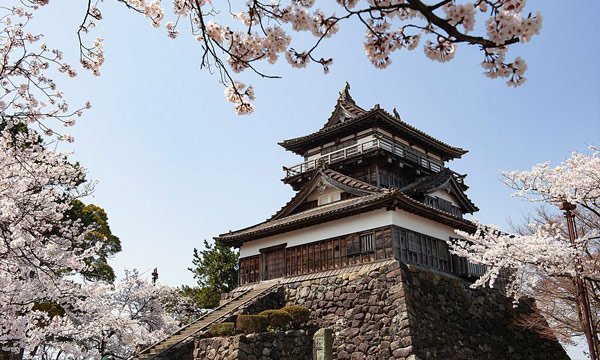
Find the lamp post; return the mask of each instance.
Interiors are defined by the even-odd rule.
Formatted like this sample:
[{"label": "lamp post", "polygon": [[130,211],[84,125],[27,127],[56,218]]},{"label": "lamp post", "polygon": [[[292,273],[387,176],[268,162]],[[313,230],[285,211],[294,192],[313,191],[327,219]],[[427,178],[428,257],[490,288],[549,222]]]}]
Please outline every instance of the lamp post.
[{"label": "lamp post", "polygon": [[[597,339],[595,334],[588,294],[586,284],[581,275],[583,269],[580,258],[578,256],[575,261],[575,280],[577,288],[577,293],[576,302],[579,318],[583,321],[584,332],[588,343],[591,360],[598,360],[598,350],[596,345]],[[560,210],[565,211],[565,216],[567,220],[567,226],[569,238],[572,246],[576,248],[577,231],[575,225],[575,216],[572,212],[577,206],[568,202],[564,202],[559,205]]]}]

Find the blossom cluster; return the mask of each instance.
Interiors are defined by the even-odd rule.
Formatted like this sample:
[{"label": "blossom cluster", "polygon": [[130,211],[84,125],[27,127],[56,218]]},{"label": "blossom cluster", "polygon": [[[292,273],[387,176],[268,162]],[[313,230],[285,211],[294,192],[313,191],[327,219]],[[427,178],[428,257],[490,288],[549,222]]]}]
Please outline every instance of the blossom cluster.
[{"label": "blossom cluster", "polygon": [[162,8],[160,0],[155,0],[151,2],[144,0],[125,0],[126,3],[131,7],[138,10],[151,20],[153,27],[159,27],[164,17],[164,12]]},{"label": "blossom cluster", "polygon": [[[0,316],[0,338],[14,339],[13,347],[34,347],[65,329],[61,319],[52,319],[43,311],[35,309],[36,304],[52,303],[67,309],[72,305],[69,301],[81,294],[79,285],[64,276],[67,272],[85,269],[85,258],[92,255],[94,248],[84,252],[76,249],[75,244],[82,242],[85,231],[78,223],[65,219],[63,214],[70,208],[70,200],[80,196],[85,189],[78,185],[83,179],[85,174],[82,168],[69,163],[65,154],[47,150],[39,142],[39,137],[34,131],[10,128],[0,132],[0,226],[3,230],[0,236],[0,286],[3,290],[0,295],[3,310]],[[45,324],[44,328],[40,330],[40,324]]]},{"label": "blossom cluster", "polygon": [[[80,324],[76,334],[71,334],[71,342],[86,344],[84,349],[86,358],[99,358],[109,355],[115,358],[128,359],[141,349],[150,346],[176,331],[182,325],[180,321],[172,315],[168,307],[180,307],[186,300],[178,294],[176,289],[158,284],[154,285],[142,278],[137,271],[126,271],[124,278],[114,285],[104,284],[96,284],[84,287],[88,295],[77,305],[86,310],[73,319]],[[67,344],[51,344],[62,348]],[[94,344],[103,344],[99,346]]]},{"label": "blossom cluster", "polygon": [[[460,43],[476,45],[482,50],[484,74],[491,78],[505,78],[509,86],[519,86],[525,82],[524,74],[527,68],[523,59],[516,57],[514,61],[505,61],[506,53],[512,44],[526,42],[541,31],[542,14],[526,13],[526,0],[450,0],[427,5],[421,2],[404,0],[336,0],[339,14],[316,9],[314,0],[249,1],[242,4],[223,4],[208,0],[173,0],[172,11],[175,19],[164,24],[168,36],[175,39],[179,33],[178,25],[183,18],[188,18],[192,33],[203,47],[202,66],[218,70],[221,74],[220,79],[226,87],[236,87],[232,74],[249,69],[261,77],[270,77],[256,63],[264,61],[273,65],[282,55],[293,68],[305,68],[311,63],[319,64],[327,74],[334,60],[330,57],[315,55],[321,44],[338,33],[341,25],[353,19],[365,29],[364,48],[366,56],[376,68],[387,68],[392,62],[393,54],[402,49],[412,50],[421,44],[426,58],[443,63],[453,59]],[[102,17],[101,10],[90,2],[83,24],[80,29],[80,60],[84,67],[99,75],[104,60],[103,39],[99,37],[89,46],[82,43],[81,34],[89,32]],[[120,0],[129,8],[148,17],[154,27],[160,26],[165,16],[159,0]],[[308,32],[317,39],[308,46],[293,45],[291,40],[303,38],[293,36],[290,32]],[[241,113],[249,114],[253,107],[241,106],[235,96],[225,95]],[[47,4],[47,0],[23,0],[34,9]],[[232,14],[228,23],[223,14]],[[478,21],[483,25],[476,33]]]},{"label": "blossom cluster", "polygon": [[[522,16],[525,6],[525,0],[475,1],[450,1],[440,8],[427,12],[404,0],[368,1],[359,8],[360,1],[337,0],[344,15],[327,15],[319,9],[313,9],[314,1],[291,1],[287,3],[279,2],[270,4],[254,1],[248,3],[247,11],[236,12],[233,18],[249,29],[262,27],[266,20],[274,20],[297,32],[309,32],[319,40],[308,52],[291,46],[291,36],[279,27],[277,47],[270,47],[262,43],[260,35],[246,31],[236,31],[214,20],[202,29],[210,38],[219,43],[228,42],[220,49],[227,55],[230,69],[235,72],[254,67],[250,65],[254,61],[266,59],[272,64],[279,56],[265,56],[264,53],[285,54],[285,58],[292,67],[305,68],[310,62],[321,64],[327,73],[334,59],[315,57],[313,53],[322,40],[333,36],[338,32],[341,22],[349,18],[364,16],[358,14],[370,14],[360,19],[366,28],[364,46],[367,57],[376,68],[386,68],[392,63],[392,53],[404,48],[412,51],[422,41],[425,55],[434,61],[445,62],[454,59],[458,43],[479,44],[484,53],[483,67],[487,76],[491,78],[506,78],[508,86],[519,86],[526,80],[524,74],[528,66],[519,56],[512,62],[505,61],[506,51],[513,42],[525,42],[540,31],[542,19],[541,14]],[[486,27],[484,34],[472,36],[478,18],[483,18]],[[189,16],[208,17],[209,11],[197,12],[190,11]],[[445,30],[448,24],[457,30],[450,33]]]},{"label": "blossom cluster", "polygon": [[537,164],[528,171],[509,171],[501,172],[505,184],[516,191],[513,195],[525,198],[530,201],[551,203],[556,205],[565,202],[589,206],[593,205],[600,206],[597,202],[600,198],[600,150],[591,145],[590,154],[573,152],[570,157],[557,166],[553,166],[548,162]]},{"label": "blossom cluster", "polygon": [[235,82],[227,87],[226,87],[224,91],[227,101],[233,103],[235,107],[235,111],[239,114],[248,114],[254,111],[253,106],[251,102],[255,99],[254,90],[252,86],[247,86],[243,83],[239,82]]},{"label": "blossom cluster", "polygon": [[[508,295],[518,299],[543,278],[540,274],[555,276],[574,276],[575,268],[570,260],[576,257],[581,257],[581,253],[571,246],[568,239],[565,239],[558,224],[531,224],[531,234],[523,235],[517,235],[507,234],[492,226],[482,224],[476,221],[477,229],[473,234],[462,231],[455,231],[463,240],[455,240],[450,243],[451,251],[458,256],[464,257],[475,263],[486,265],[486,272],[472,286],[476,287],[486,285],[493,287],[498,280],[506,281],[504,285]],[[507,271],[513,271],[506,280]]]},{"label": "blossom cluster", "polygon": [[473,30],[475,22],[475,7],[473,3],[468,3],[461,5],[456,4],[451,2],[444,6],[444,11],[447,18],[450,24],[455,25],[461,24],[464,29],[466,34],[467,33]]},{"label": "blossom cluster", "polygon": [[388,21],[371,20],[369,28],[365,35],[367,39],[363,45],[367,56],[374,66],[378,68],[385,68],[391,64],[391,53],[406,46],[407,50],[413,50],[418,46],[420,39],[420,35],[409,35],[405,34],[405,30],[401,29],[396,31],[389,31],[391,25]]},{"label": "blossom cluster", "polygon": [[486,24],[487,35],[497,46],[501,46],[510,40],[517,39],[521,42],[525,42],[529,41],[531,37],[539,33],[542,23],[542,15],[538,12],[534,17],[530,14],[527,18],[522,18],[519,13],[514,11],[500,10],[496,16],[487,19]]},{"label": "blossom cluster", "polygon": [[49,75],[51,69],[74,78],[77,74],[71,65],[63,61],[63,55],[61,51],[49,48],[46,44],[40,43],[41,35],[29,33],[25,27],[32,18],[32,14],[22,8],[16,7],[7,11],[2,18],[0,33],[0,102],[0,110],[2,127],[8,130],[22,126],[35,126],[47,136],[69,141],[73,138],[63,133],[55,126],[59,124],[67,127],[75,125],[75,117],[81,116],[83,110],[89,106],[71,110],[63,97],[63,93],[57,89],[56,83]]},{"label": "blossom cluster", "polygon": [[446,62],[454,58],[455,53],[455,49],[456,45],[448,39],[439,36],[435,43],[429,40],[426,41],[424,48],[425,55],[429,58],[441,62]]},{"label": "blossom cluster", "polygon": [[493,78],[507,78],[507,85],[517,87],[526,81],[524,74],[527,69],[527,65],[523,59],[519,57],[515,58],[512,62],[505,62],[506,50],[504,49],[493,48],[495,49],[486,50],[485,60],[482,62],[482,66],[485,70],[484,74],[488,77]]},{"label": "blossom cluster", "polygon": [[[597,265],[598,249],[598,239],[600,229],[600,152],[593,146],[589,153],[574,153],[558,166],[552,166],[548,163],[537,164],[528,171],[517,171],[501,172],[505,184],[515,190],[515,196],[548,205],[558,211],[557,205],[566,202],[576,205],[577,215],[584,220],[579,229],[583,229],[572,245],[563,221],[533,222],[523,234],[512,235],[504,233],[492,226],[474,222],[478,229],[473,233],[456,231],[465,240],[450,242],[451,251],[472,261],[487,266],[487,271],[474,285],[492,284],[504,273],[509,272],[506,286],[508,293],[516,299],[523,295],[531,295],[529,292],[537,286],[539,282],[549,278],[572,278],[577,270],[588,279],[600,280],[600,269]],[[581,264],[579,270],[575,269],[577,263]]]}]

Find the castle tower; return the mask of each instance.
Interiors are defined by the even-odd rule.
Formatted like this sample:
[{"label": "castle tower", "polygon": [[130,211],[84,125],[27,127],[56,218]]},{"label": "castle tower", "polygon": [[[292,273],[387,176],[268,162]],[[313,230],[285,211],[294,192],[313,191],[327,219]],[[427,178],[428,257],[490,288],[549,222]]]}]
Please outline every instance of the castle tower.
[{"label": "castle tower", "polygon": [[421,131],[401,120],[395,108],[392,115],[376,105],[368,111],[357,105],[350,95],[350,88],[348,84],[342,89],[333,111],[321,129],[308,135],[280,142],[282,147],[303,157],[304,162],[284,169],[285,175],[282,181],[296,190],[295,196],[268,220],[250,227],[220,235],[215,240],[240,249],[240,263],[239,284],[243,285],[276,278],[296,276],[346,267],[352,265],[394,258],[402,262],[427,266],[463,277],[479,276],[484,269],[479,265],[470,263],[449,253],[447,241],[457,237],[453,229],[474,230],[474,225],[462,216],[479,210],[464,193],[468,188],[464,183],[465,175],[460,175],[446,167],[445,162],[462,157],[468,151],[447,144]]}]

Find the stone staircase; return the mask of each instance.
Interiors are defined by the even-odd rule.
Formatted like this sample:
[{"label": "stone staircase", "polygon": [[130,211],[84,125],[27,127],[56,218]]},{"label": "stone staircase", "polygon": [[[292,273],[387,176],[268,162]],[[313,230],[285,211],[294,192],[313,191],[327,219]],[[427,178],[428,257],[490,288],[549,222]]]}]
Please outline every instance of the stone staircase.
[{"label": "stone staircase", "polygon": [[208,330],[212,324],[221,322],[232,316],[239,310],[253,301],[269,294],[278,286],[280,278],[275,280],[263,281],[239,295],[225,303],[220,305],[212,311],[203,316],[194,322],[187,325],[168,337],[136,354],[129,360],[140,360],[153,359],[163,352],[177,345],[195,335],[198,335]]}]

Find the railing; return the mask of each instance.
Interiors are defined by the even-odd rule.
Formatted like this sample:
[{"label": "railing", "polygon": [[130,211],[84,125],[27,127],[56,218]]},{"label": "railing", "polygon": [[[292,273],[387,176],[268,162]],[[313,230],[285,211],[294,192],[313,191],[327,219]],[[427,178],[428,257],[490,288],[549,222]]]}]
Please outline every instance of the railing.
[{"label": "railing", "polygon": [[322,163],[329,164],[346,159],[353,156],[377,149],[382,149],[413,162],[426,169],[436,172],[441,171],[442,165],[430,159],[419,155],[412,149],[404,145],[387,138],[378,138],[344,148],[312,160],[307,161],[291,167],[283,167],[286,174],[286,178],[298,175],[316,168]]}]

